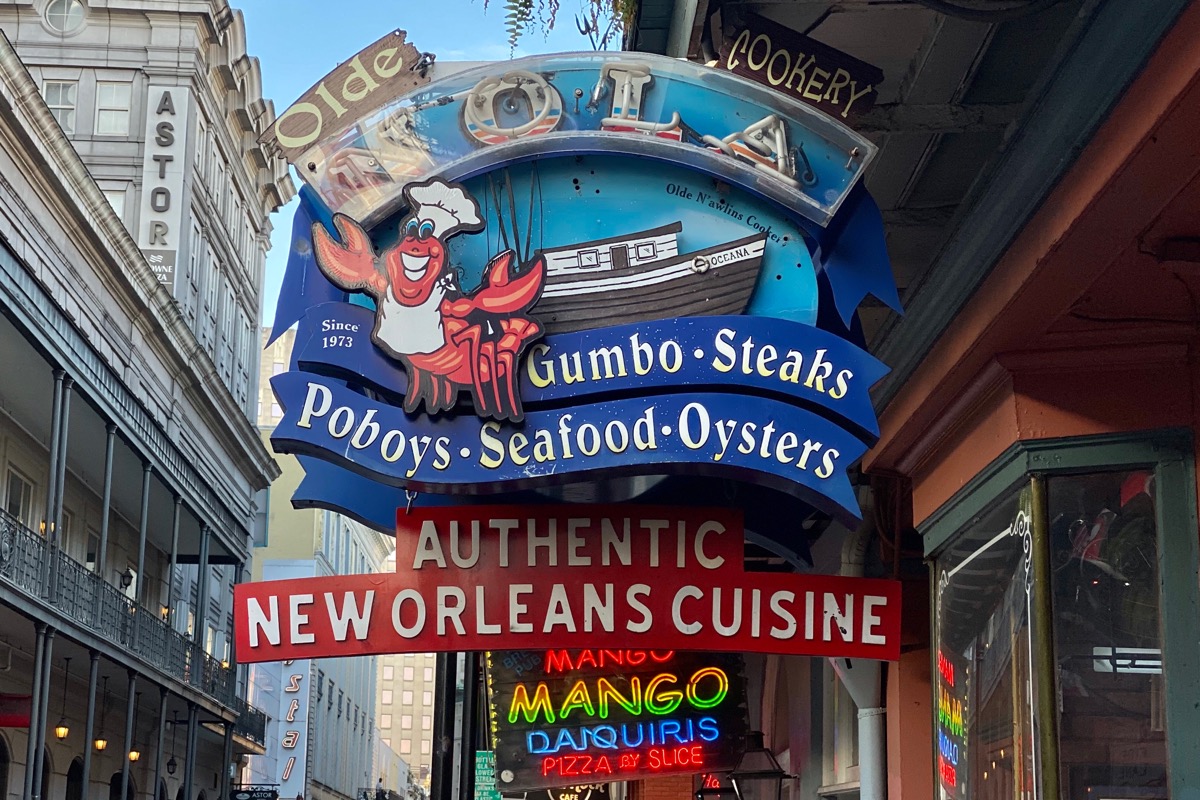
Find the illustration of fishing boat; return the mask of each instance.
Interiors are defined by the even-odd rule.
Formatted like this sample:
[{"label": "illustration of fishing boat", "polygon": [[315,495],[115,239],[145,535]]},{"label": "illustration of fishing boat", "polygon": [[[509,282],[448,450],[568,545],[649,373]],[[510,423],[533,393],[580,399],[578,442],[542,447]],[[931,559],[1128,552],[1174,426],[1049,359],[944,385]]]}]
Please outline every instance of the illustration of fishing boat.
[{"label": "illustration of fishing boat", "polygon": [[680,255],[677,237],[683,226],[676,222],[657,228],[569,246],[539,250],[546,263],[546,283],[541,297],[531,311],[550,334],[678,316],[742,314],[754,289],[765,250],[765,232]]}]

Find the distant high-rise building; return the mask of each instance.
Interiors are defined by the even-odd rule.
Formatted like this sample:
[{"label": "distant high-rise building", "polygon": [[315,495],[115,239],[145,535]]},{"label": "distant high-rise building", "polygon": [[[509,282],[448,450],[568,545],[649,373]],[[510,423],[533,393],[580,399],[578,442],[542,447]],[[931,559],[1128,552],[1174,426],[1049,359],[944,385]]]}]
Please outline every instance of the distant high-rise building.
[{"label": "distant high-rise building", "polygon": [[[291,798],[300,794],[312,800],[359,800],[365,788],[373,799],[378,780],[383,779],[385,789],[407,797],[410,772],[407,766],[408,757],[388,752],[390,743],[379,730],[376,657],[349,657],[285,663],[255,664],[251,669],[251,698],[275,717],[267,726],[266,755],[250,758],[242,780],[254,784],[280,784],[280,797]],[[265,538],[256,549],[253,568],[255,581],[381,572],[394,547],[394,540],[343,516],[325,510],[292,508],[291,498],[304,473],[293,455],[275,454],[282,475],[272,486]],[[281,416],[269,386],[269,377],[286,369],[294,341],[294,331],[289,330],[263,349],[258,420],[265,442]],[[264,345],[268,334],[262,331]]]},{"label": "distant high-rise building", "polygon": [[[432,759],[433,718],[435,695],[434,671],[436,658],[434,654],[398,654],[379,656],[379,684],[378,717],[381,736],[412,765],[415,779],[427,788]],[[384,570],[396,571],[394,553],[386,562]]]}]

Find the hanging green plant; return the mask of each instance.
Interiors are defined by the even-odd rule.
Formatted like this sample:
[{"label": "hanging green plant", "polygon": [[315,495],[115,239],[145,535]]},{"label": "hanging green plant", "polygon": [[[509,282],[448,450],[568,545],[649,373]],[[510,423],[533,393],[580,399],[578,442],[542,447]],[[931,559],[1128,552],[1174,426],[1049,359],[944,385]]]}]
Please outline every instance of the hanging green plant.
[{"label": "hanging green plant", "polygon": [[[580,0],[581,6],[580,11],[576,16],[576,24],[582,35],[588,36],[594,49],[604,49],[625,30],[632,21],[637,5],[637,0]],[[510,49],[515,49],[521,38],[531,29],[540,29],[544,34],[553,30],[560,14],[561,0],[503,0],[505,23]],[[488,0],[485,0],[484,7],[488,7]]]}]

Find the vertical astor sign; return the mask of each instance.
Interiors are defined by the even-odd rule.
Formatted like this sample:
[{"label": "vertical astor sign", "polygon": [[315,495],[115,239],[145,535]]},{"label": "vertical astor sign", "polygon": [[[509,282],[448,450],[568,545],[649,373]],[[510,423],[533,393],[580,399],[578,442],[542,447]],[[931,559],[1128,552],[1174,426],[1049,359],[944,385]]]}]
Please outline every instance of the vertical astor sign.
[{"label": "vertical astor sign", "polygon": [[[182,212],[184,204],[184,177],[188,167],[187,144],[192,93],[186,87],[153,85],[148,88],[143,169],[143,186],[137,236],[138,244],[159,282],[173,292],[179,249],[182,238]],[[208,146],[203,141],[197,146]]]}]

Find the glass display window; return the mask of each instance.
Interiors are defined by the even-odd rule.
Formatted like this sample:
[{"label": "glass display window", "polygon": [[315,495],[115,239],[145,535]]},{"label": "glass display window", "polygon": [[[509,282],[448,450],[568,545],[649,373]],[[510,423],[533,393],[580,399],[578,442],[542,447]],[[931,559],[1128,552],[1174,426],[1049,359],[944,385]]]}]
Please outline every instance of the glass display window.
[{"label": "glass display window", "polygon": [[1032,569],[1030,554],[1029,492],[1009,494],[966,528],[936,560],[935,628],[937,669],[933,676],[936,715],[934,737],[939,797],[943,800],[994,800],[1037,797],[1034,670],[1031,663]]},{"label": "glass display window", "polygon": [[1159,552],[1155,507],[1155,479],[1151,470],[1137,469],[1047,478],[1051,559],[1054,644],[1060,701],[1058,731],[1062,796],[1066,798],[1167,798],[1167,758],[1160,607]]},{"label": "glass display window", "polygon": [[1200,537],[1197,529],[1195,450],[1191,432],[1170,430],[1017,443],[920,526],[932,567],[933,637],[931,676],[934,769],[938,800],[1160,800],[1183,797],[1200,782],[1195,743],[1200,740],[1200,584]]}]

